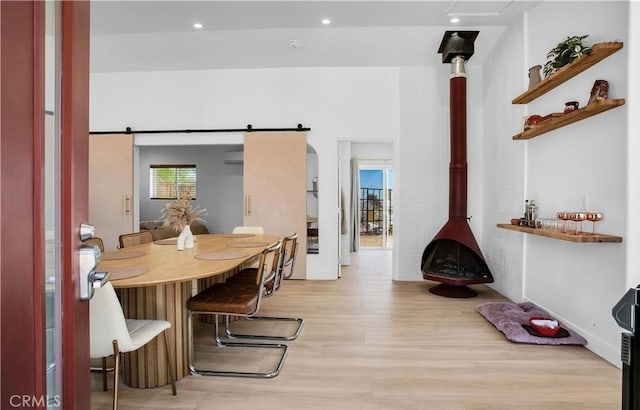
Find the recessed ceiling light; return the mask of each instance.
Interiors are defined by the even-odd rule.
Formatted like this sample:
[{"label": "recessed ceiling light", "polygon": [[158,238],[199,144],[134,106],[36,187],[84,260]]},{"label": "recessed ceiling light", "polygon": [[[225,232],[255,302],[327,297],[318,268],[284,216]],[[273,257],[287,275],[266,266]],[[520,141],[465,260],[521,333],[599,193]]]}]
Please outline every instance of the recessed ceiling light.
[{"label": "recessed ceiling light", "polygon": [[460,21],[460,19],[456,17],[453,18],[452,19],[451,17],[450,22],[456,24],[454,23],[459,23]]},{"label": "recessed ceiling light", "polygon": [[193,24],[193,27],[196,29],[201,29],[203,28],[203,24],[201,23],[197,23],[197,22]]},{"label": "recessed ceiling light", "polygon": [[327,18],[325,18],[321,20],[321,22],[323,25],[327,25],[331,24],[331,20]]}]

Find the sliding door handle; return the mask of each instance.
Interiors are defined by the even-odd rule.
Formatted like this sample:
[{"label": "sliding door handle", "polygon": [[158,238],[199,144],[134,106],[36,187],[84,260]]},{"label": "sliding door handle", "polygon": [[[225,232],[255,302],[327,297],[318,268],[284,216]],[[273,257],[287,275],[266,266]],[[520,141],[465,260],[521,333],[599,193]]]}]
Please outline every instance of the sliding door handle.
[{"label": "sliding door handle", "polygon": [[246,195],[245,198],[245,216],[251,216],[251,197],[250,195]]},{"label": "sliding door handle", "polygon": [[129,215],[130,213],[130,196],[127,194],[125,194],[123,198],[123,210],[125,215]]}]

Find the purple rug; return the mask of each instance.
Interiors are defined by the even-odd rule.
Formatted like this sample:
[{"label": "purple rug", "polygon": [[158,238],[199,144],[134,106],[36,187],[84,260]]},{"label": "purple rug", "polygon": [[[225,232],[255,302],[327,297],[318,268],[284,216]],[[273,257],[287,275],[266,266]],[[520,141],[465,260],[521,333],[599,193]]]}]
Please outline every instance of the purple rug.
[{"label": "purple rug", "polygon": [[556,345],[586,345],[587,341],[581,336],[569,329],[562,327],[568,332],[568,337],[539,337],[530,334],[522,325],[529,325],[529,319],[534,316],[552,317],[548,312],[536,305],[530,302],[526,302],[517,304],[510,302],[487,302],[476,307],[477,312],[504,334],[508,340],[517,343]]}]

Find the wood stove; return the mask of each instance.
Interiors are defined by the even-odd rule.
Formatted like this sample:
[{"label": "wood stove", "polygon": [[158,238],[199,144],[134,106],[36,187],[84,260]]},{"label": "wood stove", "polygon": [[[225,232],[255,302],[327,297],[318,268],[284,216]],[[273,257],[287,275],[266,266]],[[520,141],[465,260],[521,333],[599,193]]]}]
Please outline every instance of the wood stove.
[{"label": "wood stove", "polygon": [[474,43],[479,31],[446,31],[438,52],[442,54],[443,63],[451,63],[450,86],[450,147],[451,157],[449,167],[449,219],[424,250],[421,264],[424,279],[441,282],[437,286],[430,288],[430,292],[442,296],[462,298],[476,296],[477,292],[466,285],[493,282],[493,278],[469,225],[467,213],[467,163],[466,140],[466,74],[464,64],[474,53]]}]

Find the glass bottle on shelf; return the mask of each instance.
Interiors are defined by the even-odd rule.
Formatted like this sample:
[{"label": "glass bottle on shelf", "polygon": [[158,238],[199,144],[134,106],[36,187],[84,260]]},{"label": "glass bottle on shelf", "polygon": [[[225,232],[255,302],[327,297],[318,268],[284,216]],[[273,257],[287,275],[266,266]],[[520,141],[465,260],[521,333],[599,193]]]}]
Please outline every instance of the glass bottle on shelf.
[{"label": "glass bottle on shelf", "polygon": [[536,200],[531,200],[529,204],[529,220],[534,222],[537,217],[537,207],[535,201]]}]

